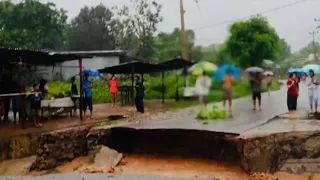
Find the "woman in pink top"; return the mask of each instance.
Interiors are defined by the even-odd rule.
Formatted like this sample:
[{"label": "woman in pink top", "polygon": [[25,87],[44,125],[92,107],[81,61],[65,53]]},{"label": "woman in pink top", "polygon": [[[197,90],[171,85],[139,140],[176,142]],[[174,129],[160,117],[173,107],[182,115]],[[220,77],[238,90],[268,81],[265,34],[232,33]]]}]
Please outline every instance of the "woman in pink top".
[{"label": "woman in pink top", "polygon": [[117,101],[118,89],[118,81],[114,75],[113,75],[110,81],[109,82],[110,91],[113,105],[111,106],[115,107]]}]

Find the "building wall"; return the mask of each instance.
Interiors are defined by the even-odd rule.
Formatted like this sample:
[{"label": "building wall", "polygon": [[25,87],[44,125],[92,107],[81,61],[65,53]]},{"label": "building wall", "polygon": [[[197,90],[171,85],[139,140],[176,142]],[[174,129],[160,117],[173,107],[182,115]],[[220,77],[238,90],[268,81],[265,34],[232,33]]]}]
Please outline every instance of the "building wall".
[{"label": "building wall", "polygon": [[[73,76],[79,74],[79,67],[78,60],[73,60],[75,61],[68,61],[54,67],[49,67],[39,66],[37,70],[37,71],[41,72],[42,76],[46,79],[50,81],[53,80],[58,80],[60,79],[65,80],[69,79]],[[94,57],[91,59],[83,59],[83,65],[84,69],[95,69],[93,70],[100,69],[107,67],[117,65],[121,62],[119,56],[108,56],[106,57]]]}]

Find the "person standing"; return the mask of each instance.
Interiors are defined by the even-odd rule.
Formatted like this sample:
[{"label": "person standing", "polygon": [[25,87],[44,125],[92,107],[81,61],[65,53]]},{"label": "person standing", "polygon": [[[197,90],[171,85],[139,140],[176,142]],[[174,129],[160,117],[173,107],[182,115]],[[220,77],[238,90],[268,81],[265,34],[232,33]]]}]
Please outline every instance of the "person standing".
[{"label": "person standing", "polygon": [[117,78],[116,79],[115,75],[113,75],[110,80],[109,84],[111,97],[112,98],[112,102],[110,103],[113,103],[112,107],[115,107],[117,102],[118,90],[118,84],[119,86]]},{"label": "person standing", "polygon": [[144,101],[143,103],[144,95],[145,95],[144,92],[144,86],[140,79],[140,78],[137,74],[135,77],[135,86],[136,92],[135,103],[137,111],[137,112],[144,113]]},{"label": "person standing", "polygon": [[253,106],[253,110],[256,110],[256,102],[258,99],[258,102],[259,110],[263,110],[261,108],[261,84],[262,80],[261,75],[260,73],[255,73],[253,74],[252,74],[250,82],[252,94]]},{"label": "person standing", "polygon": [[41,85],[37,84],[34,84],[33,87],[34,88],[31,100],[31,115],[34,122],[35,127],[42,127],[42,124],[39,122],[41,118],[40,119],[39,112],[41,108],[41,100],[43,99],[42,94],[39,87]]},{"label": "person standing", "polygon": [[297,101],[298,96],[299,94],[297,84],[297,74],[295,73],[291,73],[290,75],[289,73],[289,78],[287,82],[287,89],[288,87],[287,94],[287,105],[289,112],[289,118],[292,119],[296,119]]},{"label": "person standing", "polygon": [[228,100],[229,110],[230,116],[232,112],[231,108],[232,106],[232,86],[234,82],[234,77],[232,75],[231,71],[228,71],[226,75],[223,80],[223,105],[225,109],[226,107],[226,103]]},{"label": "person standing", "polygon": [[200,103],[206,108],[208,103],[209,98],[208,100],[211,84],[212,86],[212,80],[209,76],[208,77],[204,71],[202,75],[203,76],[199,76],[196,81],[195,87],[197,94],[198,94]]},{"label": "person standing", "polygon": [[268,93],[269,97],[270,95],[270,91],[273,79],[272,75],[268,74],[266,77],[266,81]]},{"label": "person standing", "polygon": [[314,112],[317,112],[318,102],[318,87],[319,83],[316,78],[313,70],[309,70],[309,76],[306,81],[308,89],[308,94],[310,109],[310,113],[312,113],[314,108],[315,111]]},{"label": "person standing", "polygon": [[93,112],[93,94],[92,90],[93,86],[93,82],[89,80],[89,74],[87,73],[84,74],[84,79],[82,85],[83,83],[84,99],[84,104],[83,108],[84,112],[84,116],[86,116],[86,111],[88,107],[90,111],[90,118],[92,118]]},{"label": "person standing", "polygon": [[76,82],[75,83],[76,79],[74,75],[72,78],[71,76],[71,91],[72,95],[71,98],[74,104],[74,111],[76,114],[76,103],[78,94],[78,90]]},{"label": "person standing", "polygon": [[[15,96],[13,96],[12,99],[12,106],[13,110],[14,124],[18,123],[17,122],[17,114],[19,115],[19,119],[20,119],[21,111],[20,104],[21,100],[21,96],[19,95]],[[21,89],[20,84],[16,81],[18,80],[14,80],[12,85],[13,93],[20,93],[21,91]]]}]

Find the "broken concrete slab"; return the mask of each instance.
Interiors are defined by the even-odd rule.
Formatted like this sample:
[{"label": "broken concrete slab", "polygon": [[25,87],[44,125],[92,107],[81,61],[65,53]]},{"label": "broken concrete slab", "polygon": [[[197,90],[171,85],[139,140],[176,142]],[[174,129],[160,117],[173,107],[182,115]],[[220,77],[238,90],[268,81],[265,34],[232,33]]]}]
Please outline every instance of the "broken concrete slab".
[{"label": "broken concrete slab", "polygon": [[275,119],[265,124],[248,130],[241,134],[240,136],[247,138],[252,138],[268,136],[272,134],[282,133],[299,132],[308,132],[306,131],[314,132],[319,130],[320,128],[320,121],[318,120],[299,120],[279,119]]},{"label": "broken concrete slab", "polygon": [[105,146],[101,146],[100,151],[95,155],[94,166],[98,167],[101,166],[106,167],[104,166],[114,167],[120,162],[123,157],[123,154],[116,151],[116,150],[109,148]]},{"label": "broken concrete slab", "polygon": [[304,159],[291,159],[287,160],[283,166],[281,167],[280,171],[285,172],[297,174],[302,174],[307,172],[312,173],[319,173],[320,171],[320,158],[312,159],[302,158]]},{"label": "broken concrete slab", "polygon": [[81,171],[80,169],[81,172],[90,173],[111,173],[114,171],[114,167],[117,166],[122,159],[123,158],[123,154],[113,149],[109,148],[105,146],[99,146],[98,148],[97,146],[97,151],[93,156],[94,159],[92,164],[86,167],[84,167]]}]

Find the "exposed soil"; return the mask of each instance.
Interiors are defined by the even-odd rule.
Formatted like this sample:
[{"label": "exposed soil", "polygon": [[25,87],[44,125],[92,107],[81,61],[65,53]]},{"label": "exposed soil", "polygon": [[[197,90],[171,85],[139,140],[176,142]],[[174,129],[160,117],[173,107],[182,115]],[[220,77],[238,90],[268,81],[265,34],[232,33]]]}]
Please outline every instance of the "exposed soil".
[{"label": "exposed soil", "polygon": [[[130,155],[128,153],[115,169],[114,173],[143,175],[144,174],[164,176],[175,178],[187,178],[191,179],[200,178],[218,178],[221,180],[248,180],[249,176],[238,166],[225,163],[220,163],[213,161],[190,158],[181,158],[165,157],[145,155]],[[25,173],[24,168],[30,165],[30,161],[34,160],[34,157],[27,158],[20,160],[11,160],[0,163],[0,168],[1,170],[0,175],[11,176],[21,176],[25,175],[32,176],[38,176],[51,173],[65,173],[79,171],[87,166],[89,166],[91,162],[91,155],[77,158],[73,160],[73,161],[60,166],[55,169],[50,171],[46,171]],[[270,174],[269,177],[276,177],[280,180],[308,180],[308,177],[313,177],[310,179],[315,180],[320,179],[320,175],[311,175],[309,174],[297,175],[279,172],[271,176]]]}]

